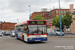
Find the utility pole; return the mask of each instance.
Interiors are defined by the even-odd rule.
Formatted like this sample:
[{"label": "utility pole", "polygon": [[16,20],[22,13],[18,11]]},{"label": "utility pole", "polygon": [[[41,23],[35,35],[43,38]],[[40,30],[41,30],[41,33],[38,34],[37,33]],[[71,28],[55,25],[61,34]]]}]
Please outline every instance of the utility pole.
[{"label": "utility pole", "polygon": [[61,36],[59,37],[62,37],[62,27],[61,18],[60,7],[60,0],[59,1],[59,10],[60,22],[60,30]]},{"label": "utility pole", "polygon": [[30,15],[30,21],[31,19],[31,4],[30,6],[29,4],[30,13],[29,17]]},{"label": "utility pole", "polygon": [[19,19],[17,19],[18,23],[16,24],[19,24]]}]

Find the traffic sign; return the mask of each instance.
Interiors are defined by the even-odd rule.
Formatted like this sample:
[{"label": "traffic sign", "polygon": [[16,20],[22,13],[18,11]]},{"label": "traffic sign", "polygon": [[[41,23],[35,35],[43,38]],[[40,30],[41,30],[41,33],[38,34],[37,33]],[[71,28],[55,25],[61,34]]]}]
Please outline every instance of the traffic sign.
[{"label": "traffic sign", "polygon": [[52,23],[48,24],[51,26],[52,26]]}]

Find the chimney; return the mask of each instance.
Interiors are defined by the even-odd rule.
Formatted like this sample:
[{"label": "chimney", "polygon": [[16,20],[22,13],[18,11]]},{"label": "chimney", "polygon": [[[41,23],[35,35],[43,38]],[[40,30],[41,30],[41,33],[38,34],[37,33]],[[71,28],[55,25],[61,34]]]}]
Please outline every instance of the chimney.
[{"label": "chimney", "polygon": [[72,15],[73,12],[73,4],[70,4],[70,11]]}]

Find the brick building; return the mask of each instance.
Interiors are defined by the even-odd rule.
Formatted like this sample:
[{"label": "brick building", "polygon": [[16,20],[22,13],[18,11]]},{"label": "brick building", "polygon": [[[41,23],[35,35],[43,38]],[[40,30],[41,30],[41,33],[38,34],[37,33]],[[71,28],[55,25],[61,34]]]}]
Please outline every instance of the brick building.
[{"label": "brick building", "polygon": [[0,26],[0,30],[10,30],[15,29],[15,25],[16,23],[4,22],[6,21],[2,22],[1,22]]},{"label": "brick building", "polygon": [[[47,23],[49,26],[49,23],[52,23],[52,19],[57,16],[59,15],[59,10],[60,9],[54,9],[48,12],[33,12],[31,16],[31,20],[35,15],[40,14],[42,16],[40,17],[44,17],[47,21],[50,21]],[[60,11],[62,14],[62,16],[64,16],[67,10],[68,13],[69,11],[70,13],[70,9],[61,9]],[[30,17],[29,18],[30,20]]]},{"label": "brick building", "polygon": [[75,34],[75,10],[73,6],[73,4],[71,4],[70,7],[70,14],[72,14],[73,23],[70,25],[71,32],[74,34]]},{"label": "brick building", "polygon": [[[50,19],[59,15],[59,9],[54,9],[48,12],[33,12],[31,16],[31,20],[35,15],[39,14],[46,19]],[[62,14],[63,17],[65,14],[67,10],[69,13],[70,9],[62,9],[60,10]]]}]

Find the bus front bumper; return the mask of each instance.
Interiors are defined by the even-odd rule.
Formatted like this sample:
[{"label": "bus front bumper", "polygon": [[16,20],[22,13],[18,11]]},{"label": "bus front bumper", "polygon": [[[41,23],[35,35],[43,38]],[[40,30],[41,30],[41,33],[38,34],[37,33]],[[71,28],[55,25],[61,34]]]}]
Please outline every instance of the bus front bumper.
[{"label": "bus front bumper", "polygon": [[27,42],[39,41],[47,41],[47,37],[42,37],[44,38],[27,38]]}]

